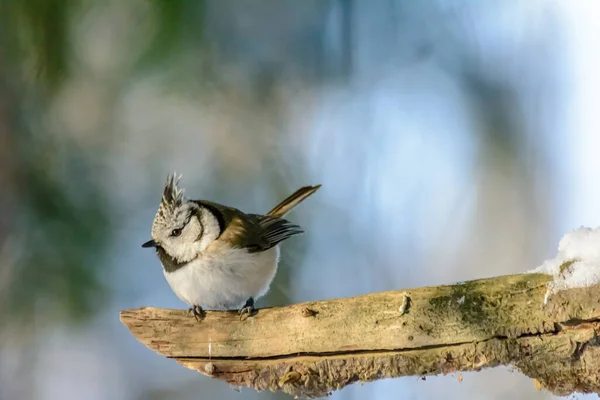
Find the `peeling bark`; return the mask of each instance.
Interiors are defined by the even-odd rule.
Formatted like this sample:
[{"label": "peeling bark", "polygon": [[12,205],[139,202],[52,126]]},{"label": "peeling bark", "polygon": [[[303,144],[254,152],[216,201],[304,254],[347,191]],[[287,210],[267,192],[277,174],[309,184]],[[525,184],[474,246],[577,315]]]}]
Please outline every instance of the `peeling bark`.
[{"label": "peeling bark", "polygon": [[540,274],[522,274],[467,282],[451,285],[370,294],[351,298],[327,300],[259,310],[257,315],[241,322],[235,312],[210,311],[199,324],[183,310],[149,308],[121,311],[121,320],[139,341],[160,354],[175,359],[184,366],[237,386],[248,386],[258,390],[280,390],[300,397],[319,397],[352,383],[402,376],[423,376],[475,370],[509,364],[537,381],[536,386],[562,396],[576,391],[600,393],[600,342],[597,335],[600,329],[600,286],[564,291],[553,296],[544,304],[547,284],[552,277]]}]

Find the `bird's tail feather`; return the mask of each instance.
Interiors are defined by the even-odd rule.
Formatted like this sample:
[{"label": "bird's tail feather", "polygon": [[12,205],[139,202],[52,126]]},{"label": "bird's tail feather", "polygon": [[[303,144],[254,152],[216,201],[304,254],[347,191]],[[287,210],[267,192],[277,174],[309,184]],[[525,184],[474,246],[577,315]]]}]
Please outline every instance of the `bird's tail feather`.
[{"label": "bird's tail feather", "polygon": [[299,189],[284,200],[267,213],[267,215],[278,217],[284,217],[288,213],[295,207],[308,197],[317,191],[321,186],[320,184],[315,186],[306,186]]}]

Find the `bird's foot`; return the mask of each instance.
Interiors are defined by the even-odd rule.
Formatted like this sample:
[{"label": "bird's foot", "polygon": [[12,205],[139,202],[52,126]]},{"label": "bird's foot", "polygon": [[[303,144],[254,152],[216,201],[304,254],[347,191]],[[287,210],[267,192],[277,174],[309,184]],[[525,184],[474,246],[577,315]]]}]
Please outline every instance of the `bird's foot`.
[{"label": "bird's foot", "polygon": [[254,307],[254,300],[251,296],[246,302],[244,306],[239,310],[240,320],[247,318],[255,314],[256,313],[256,309]]},{"label": "bird's foot", "polygon": [[194,317],[198,322],[202,320],[204,317],[204,311],[201,306],[196,305],[188,309],[188,313],[189,315]]}]

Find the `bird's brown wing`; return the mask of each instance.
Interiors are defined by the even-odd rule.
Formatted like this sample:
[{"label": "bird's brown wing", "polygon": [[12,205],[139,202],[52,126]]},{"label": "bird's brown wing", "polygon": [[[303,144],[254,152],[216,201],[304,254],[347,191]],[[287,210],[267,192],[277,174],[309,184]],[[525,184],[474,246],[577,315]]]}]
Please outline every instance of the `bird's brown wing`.
[{"label": "bird's brown wing", "polygon": [[237,209],[206,201],[199,200],[196,203],[206,208],[213,213],[219,222],[221,228],[221,232],[217,240],[221,244],[227,244],[232,247],[237,248],[244,248],[251,252],[259,252],[267,250],[273,247],[292,236],[303,233],[302,229],[298,226],[280,217],[268,215],[251,214],[247,214]]},{"label": "bird's brown wing", "polygon": [[253,237],[257,239],[249,241],[245,246],[249,252],[257,252],[269,249],[292,236],[304,233],[301,227],[282,218],[265,215],[250,214],[248,216],[252,221]]}]

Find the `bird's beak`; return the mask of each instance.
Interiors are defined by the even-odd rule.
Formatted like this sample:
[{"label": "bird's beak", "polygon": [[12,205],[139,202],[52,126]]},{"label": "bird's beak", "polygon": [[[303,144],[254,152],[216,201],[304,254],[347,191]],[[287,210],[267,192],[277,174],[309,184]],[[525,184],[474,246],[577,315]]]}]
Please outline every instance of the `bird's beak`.
[{"label": "bird's beak", "polygon": [[142,244],[142,246],[143,248],[158,247],[158,245],[154,240],[150,240]]}]

